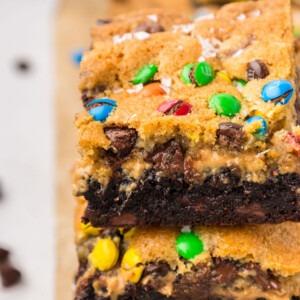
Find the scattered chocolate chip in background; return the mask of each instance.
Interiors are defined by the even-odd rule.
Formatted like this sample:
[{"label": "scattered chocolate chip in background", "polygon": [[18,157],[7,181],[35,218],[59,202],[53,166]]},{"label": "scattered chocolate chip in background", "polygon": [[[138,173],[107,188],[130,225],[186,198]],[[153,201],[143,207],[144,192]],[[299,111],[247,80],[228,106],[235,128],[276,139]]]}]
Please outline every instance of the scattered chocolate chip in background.
[{"label": "scattered chocolate chip in background", "polygon": [[16,284],[20,281],[22,276],[20,271],[17,269],[10,263],[9,258],[10,252],[6,249],[0,247],[0,273],[3,287],[10,287]]},{"label": "scattered chocolate chip in background", "polygon": [[24,60],[17,60],[15,65],[17,70],[20,72],[24,73],[30,71],[31,67],[30,63],[28,61]]}]

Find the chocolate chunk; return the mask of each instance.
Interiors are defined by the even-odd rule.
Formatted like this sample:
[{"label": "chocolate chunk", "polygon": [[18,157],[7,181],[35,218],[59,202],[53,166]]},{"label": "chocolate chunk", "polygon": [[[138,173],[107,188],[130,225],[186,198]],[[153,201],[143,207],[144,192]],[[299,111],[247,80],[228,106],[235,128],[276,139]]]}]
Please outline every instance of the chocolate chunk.
[{"label": "chocolate chunk", "polygon": [[183,174],[184,168],[184,156],[183,151],[180,145],[174,141],[171,141],[167,143],[159,146],[155,148],[153,152],[149,153],[147,157],[146,156],[146,161],[154,164],[156,169],[163,172],[168,177],[175,177],[176,175]]},{"label": "chocolate chunk", "polygon": [[190,82],[191,80],[192,84],[198,85],[196,81],[195,74],[195,70],[197,65],[195,65],[190,71],[189,76]]},{"label": "chocolate chunk", "polygon": [[135,215],[131,214],[127,213],[129,214],[123,214],[119,216],[112,217],[110,220],[110,224],[113,226],[130,226],[130,227],[134,226],[138,224],[137,222],[137,218]]},{"label": "chocolate chunk", "polygon": [[262,79],[268,76],[269,74],[268,68],[264,62],[260,60],[255,60],[250,62],[249,62],[247,66],[247,75],[248,81],[250,81],[256,79]]},{"label": "chocolate chunk", "polygon": [[143,31],[148,33],[150,34],[160,32],[164,32],[165,30],[161,25],[157,23],[156,23],[145,22],[141,23],[136,27],[135,32]]},{"label": "chocolate chunk", "polygon": [[240,125],[235,123],[221,123],[220,125],[219,123],[219,128],[217,131],[217,136],[220,144],[224,146],[226,146],[232,149],[241,149],[242,147],[242,142],[245,137],[245,134],[243,130],[243,126]]},{"label": "chocolate chunk", "polygon": [[[95,87],[92,89],[88,90],[84,90],[82,93],[81,98],[83,102],[83,105],[86,107],[87,104],[94,100],[95,100],[95,96],[99,93],[103,93],[106,89],[106,86],[100,85],[96,87]],[[90,107],[89,108],[90,110]]]},{"label": "chocolate chunk", "polygon": [[138,136],[137,131],[133,128],[129,128],[125,126],[111,125],[106,127],[105,126],[104,130],[106,137],[110,140],[113,147],[114,152],[117,153],[118,157],[122,158],[129,154],[135,145]]},{"label": "chocolate chunk", "polygon": [[95,299],[95,294],[93,286],[93,278],[88,278],[90,279],[84,279],[82,280],[77,288],[76,293],[75,299],[73,300],[86,300]]},{"label": "chocolate chunk", "polygon": [[251,276],[256,283],[260,285],[265,291],[272,289],[279,290],[280,292],[281,288],[281,284],[274,276],[270,271],[267,272],[262,270],[258,265],[258,264],[253,263],[249,263],[246,265],[246,269],[249,270],[254,270],[256,273],[256,275],[251,275]]},{"label": "chocolate chunk", "polygon": [[80,277],[83,276],[83,275],[87,269],[87,261],[79,261],[79,266],[77,272],[75,276],[75,282],[77,282]]},{"label": "chocolate chunk", "polygon": [[238,269],[234,262],[233,262],[229,260],[225,260],[221,258],[215,258],[214,262],[215,266],[213,269],[212,273],[214,277],[213,279],[216,283],[221,284],[227,284],[231,282],[237,275],[238,273]]},{"label": "chocolate chunk", "polygon": [[159,276],[163,277],[167,275],[170,270],[170,268],[168,264],[163,262],[158,262],[156,263],[149,263],[145,268],[143,275],[145,277],[149,275],[153,275],[154,277],[154,279],[158,277]]},{"label": "chocolate chunk", "polygon": [[0,272],[2,279],[2,285],[5,287],[9,287],[14,285],[20,281],[21,277],[21,272],[10,265],[11,264],[6,263],[0,265]]},{"label": "chocolate chunk", "polygon": [[0,263],[1,263],[7,260],[7,259],[9,255],[9,251],[3,248],[0,248]]},{"label": "chocolate chunk", "polygon": [[99,27],[106,24],[112,23],[112,19],[98,19],[96,24],[98,25],[96,26],[100,26]]}]

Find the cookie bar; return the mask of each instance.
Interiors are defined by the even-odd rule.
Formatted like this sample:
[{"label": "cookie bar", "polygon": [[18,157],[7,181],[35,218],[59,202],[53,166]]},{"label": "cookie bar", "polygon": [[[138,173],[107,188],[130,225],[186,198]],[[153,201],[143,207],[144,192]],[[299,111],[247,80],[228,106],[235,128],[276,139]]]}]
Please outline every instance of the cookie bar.
[{"label": "cookie bar", "polygon": [[[115,22],[105,24],[93,31],[93,48],[84,55],[81,65],[79,85],[87,112],[77,114],[75,123],[77,134],[78,149],[82,156],[78,161],[75,173],[74,192],[77,196],[83,195],[89,202],[83,219],[95,226],[130,227],[149,225],[212,225],[280,223],[286,221],[300,221],[300,143],[300,129],[297,125],[300,114],[296,111],[297,97],[293,39],[289,2],[285,0],[267,1],[237,3],[226,5],[214,14],[199,19],[194,22],[170,25],[172,18],[163,12],[139,12],[119,17]],[[135,31],[140,21],[150,19],[157,27],[162,26],[165,30]]]},{"label": "cookie bar", "polygon": [[76,300],[137,299],[243,299],[251,300],[258,299],[287,300],[300,295],[300,225],[296,223],[285,223],[277,225],[253,225],[238,227],[201,227],[147,228],[115,229],[95,228],[88,224],[80,223],[80,216],[83,211],[81,207],[77,213],[76,234],[77,250],[80,264],[76,278]]}]

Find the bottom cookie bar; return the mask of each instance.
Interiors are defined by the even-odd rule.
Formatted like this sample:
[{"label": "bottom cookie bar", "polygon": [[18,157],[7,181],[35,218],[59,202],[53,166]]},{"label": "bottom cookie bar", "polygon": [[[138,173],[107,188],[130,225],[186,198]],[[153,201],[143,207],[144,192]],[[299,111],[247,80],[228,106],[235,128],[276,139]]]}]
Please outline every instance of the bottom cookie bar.
[{"label": "bottom cookie bar", "polygon": [[162,228],[102,229],[92,227],[78,222],[76,226],[76,236],[77,250],[80,264],[76,280],[76,300],[137,299],[248,299],[283,299],[288,300],[300,296],[300,225],[293,223],[286,223],[278,225],[261,225],[238,227],[204,227]]}]

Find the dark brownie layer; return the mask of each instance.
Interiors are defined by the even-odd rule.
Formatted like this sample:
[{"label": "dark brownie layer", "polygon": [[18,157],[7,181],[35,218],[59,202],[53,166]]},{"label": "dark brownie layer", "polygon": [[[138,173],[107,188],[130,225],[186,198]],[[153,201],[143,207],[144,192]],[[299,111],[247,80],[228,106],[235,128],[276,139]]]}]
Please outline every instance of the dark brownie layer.
[{"label": "dark brownie layer", "polygon": [[208,176],[202,184],[187,183],[182,176],[162,177],[157,176],[155,169],[150,170],[137,184],[136,188],[130,193],[120,192],[120,186],[131,183],[117,171],[106,189],[102,189],[100,183],[90,178],[87,191],[83,195],[89,201],[83,220],[91,222],[93,226],[126,227],[131,227],[155,225],[167,226],[196,225],[224,225],[278,223],[286,221],[300,221],[300,197],[298,191],[300,184],[300,176],[295,173],[280,174],[273,172],[263,184],[252,182],[242,181],[237,171],[224,167],[219,174]]},{"label": "dark brownie layer", "polygon": [[[258,288],[258,292],[261,290],[265,292],[273,290],[281,291],[281,282],[269,271],[263,271],[258,264],[250,263],[242,264],[238,261],[226,260],[219,258],[215,258],[211,266],[204,264],[197,267],[193,273],[188,273],[184,275],[178,275],[172,285],[172,294],[168,297],[158,291],[166,284],[168,272],[172,272],[168,264],[164,262],[151,263],[146,266],[141,278],[147,278],[147,284],[140,283],[136,284],[128,282],[123,293],[116,298],[119,300],[141,299],[158,300],[168,299],[175,300],[191,299],[200,300],[227,300],[234,299],[230,291],[234,290],[233,286],[235,281],[240,278],[238,274],[244,270],[250,271],[247,280]],[[105,273],[96,270],[93,276],[81,280],[79,285],[77,285],[75,300],[110,300],[111,296],[106,296],[107,292],[105,285]],[[105,296],[99,296],[94,289],[94,282],[102,292]],[[228,296],[220,296],[220,290],[226,291],[228,288]],[[251,299],[267,299],[265,298],[248,298]],[[219,292],[215,292],[215,288],[218,288]],[[107,275],[111,277],[116,275]]]}]

